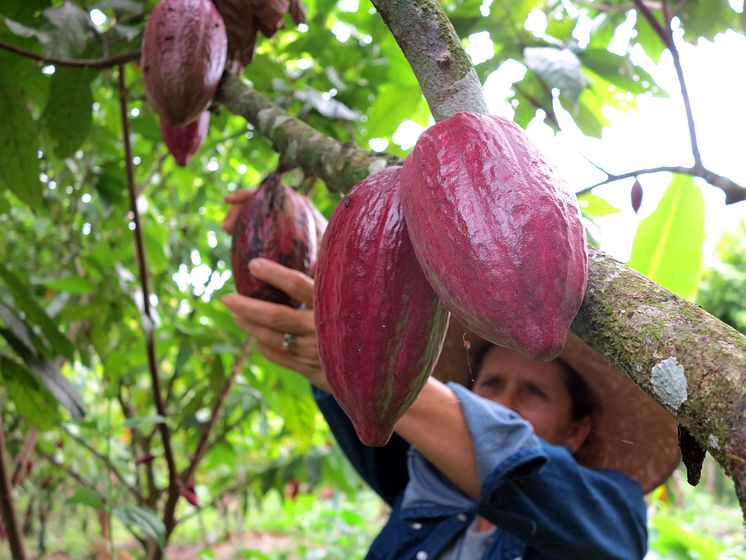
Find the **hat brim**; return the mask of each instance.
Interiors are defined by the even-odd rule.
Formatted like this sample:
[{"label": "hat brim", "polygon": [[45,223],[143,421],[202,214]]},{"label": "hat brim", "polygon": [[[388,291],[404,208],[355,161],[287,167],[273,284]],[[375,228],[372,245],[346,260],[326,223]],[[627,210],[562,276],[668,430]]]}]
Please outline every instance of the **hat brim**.
[{"label": "hat brim", "polygon": [[[567,363],[581,375],[591,388],[598,402],[598,412],[594,413],[592,430],[584,445],[574,454],[579,463],[590,467],[614,469],[625,473],[639,482],[644,492],[649,492],[667,479],[680,462],[676,419],[671,414],[651,398],[627,376],[609,363],[574,334],[570,333],[559,359]],[[471,368],[475,367],[474,360],[489,343],[466,329],[452,317],[442,351],[432,375],[444,382],[453,381],[471,386]]]}]

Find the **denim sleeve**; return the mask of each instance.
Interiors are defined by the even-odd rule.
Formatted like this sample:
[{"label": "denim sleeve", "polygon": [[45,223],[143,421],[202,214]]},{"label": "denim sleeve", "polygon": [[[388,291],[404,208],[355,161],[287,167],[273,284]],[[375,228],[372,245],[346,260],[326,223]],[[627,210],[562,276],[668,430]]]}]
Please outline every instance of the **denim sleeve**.
[{"label": "denim sleeve", "polygon": [[362,444],[359,440],[351,422],[330,393],[312,387],[314,400],[329,425],[336,440],[346,457],[363,479],[388,505],[392,506],[403,491],[408,481],[407,462],[407,452],[410,446],[395,433],[384,447],[369,447]]},{"label": "denim sleeve", "polygon": [[[482,488],[479,514],[534,548],[560,560],[576,560],[581,557],[597,560],[640,560],[645,556],[647,545],[646,510],[642,492],[638,484],[620,472],[580,466],[565,448],[549,444],[536,437],[527,422],[498,404],[481,398],[465,389],[457,386],[451,387],[459,398],[474,442]],[[506,441],[519,443],[505,450]],[[531,435],[515,424],[523,423]],[[504,434],[512,434],[507,441]],[[535,458],[526,462],[526,456]]]}]

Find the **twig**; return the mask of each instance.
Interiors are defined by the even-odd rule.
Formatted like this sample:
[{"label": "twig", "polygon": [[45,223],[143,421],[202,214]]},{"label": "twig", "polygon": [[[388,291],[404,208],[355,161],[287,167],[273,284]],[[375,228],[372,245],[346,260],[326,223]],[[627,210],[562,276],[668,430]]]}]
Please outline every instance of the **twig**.
[{"label": "twig", "polygon": [[102,503],[106,503],[108,498],[92,483],[87,480],[73,469],[61,462],[55,459],[54,456],[38,448],[37,454],[54,466],[65,472],[69,476],[79,484],[95,493]]},{"label": "twig", "polygon": [[650,168],[640,169],[619,174],[612,174],[605,171],[599,166],[591,162],[596,168],[607,174],[607,178],[590,186],[584,188],[576,192],[577,195],[584,194],[599,186],[620,180],[642,175],[664,172],[683,174],[701,178],[706,180],[710,184],[718,188],[726,194],[725,204],[732,204],[746,200],[746,187],[740,185],[728,178],[713,172],[701,166],[663,166]]},{"label": "twig", "polygon": [[[537,109],[541,109],[546,113],[547,117],[558,130],[562,129],[561,128],[555,113],[552,107],[546,108],[542,103],[532,96],[522,88],[519,84],[515,83],[513,87],[516,91],[522,95]],[[550,101],[551,99],[551,92],[550,94]]]},{"label": "twig", "polygon": [[13,501],[8,465],[6,454],[5,431],[1,417],[0,420],[0,517],[5,527],[6,532],[12,556],[14,560],[26,560],[26,556],[22,534],[20,530]]},{"label": "twig", "polygon": [[[151,388],[157,413],[165,419],[167,414],[162,395],[158,371],[157,358],[155,347],[154,326],[150,308],[147,269],[142,232],[137,205],[137,199],[132,160],[132,153],[129,136],[129,123],[127,103],[127,91],[124,72],[124,65],[119,65],[118,69],[119,77],[119,91],[123,139],[125,155],[125,163],[131,211],[133,215],[135,241],[143,300],[143,310],[147,324],[144,324],[149,369],[151,376]],[[181,488],[174,456],[171,444],[170,433],[167,423],[163,421],[157,425],[162,441],[169,477],[168,497],[167,502],[174,505],[178,499]],[[164,522],[168,535],[172,532],[175,524],[173,508],[164,515]]]},{"label": "twig", "polygon": [[701,155],[698,144],[693,113],[681,62],[679,52],[676,46],[671,25],[672,18],[668,6],[667,2],[663,0],[662,7],[665,23],[665,28],[661,25],[648,6],[641,0],[634,0],[634,3],[638,10],[645,18],[669,50],[671,53],[680,89],[685,110],[690,138],[691,148],[695,167],[702,167]]},{"label": "twig", "polygon": [[140,59],[140,51],[123,53],[104,58],[90,59],[71,59],[51,57],[14,45],[5,41],[0,40],[0,48],[14,53],[49,65],[82,68],[110,68]]},{"label": "twig", "polygon": [[105,464],[107,468],[120,482],[138,501],[142,501],[143,498],[139,491],[125,480],[123,476],[109,458],[97,450],[82,438],[73,433],[67,428],[63,426],[63,431],[72,439],[87,450],[97,459]]},{"label": "twig", "polygon": [[209,423],[203,430],[195,452],[189,465],[184,471],[181,476],[182,482],[186,483],[190,483],[199,464],[208,449],[209,440],[217,424],[221,411],[234,380],[245,364],[252,349],[255,341],[252,338],[251,341],[246,345],[241,354],[233,363],[230,374],[226,380],[217,397],[212,409]]},{"label": "twig", "polygon": [[27,464],[31,457],[35,449],[39,433],[36,428],[31,428],[26,435],[22,450],[13,458],[13,474],[11,480],[12,487],[22,484],[30,472],[27,468]]}]

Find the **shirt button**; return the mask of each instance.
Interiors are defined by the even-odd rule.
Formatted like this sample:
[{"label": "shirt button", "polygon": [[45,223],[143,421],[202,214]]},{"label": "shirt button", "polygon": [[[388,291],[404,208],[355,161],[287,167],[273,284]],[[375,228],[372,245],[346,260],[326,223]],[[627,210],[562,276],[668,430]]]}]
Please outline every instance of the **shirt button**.
[{"label": "shirt button", "polygon": [[416,555],[416,560],[427,560],[428,556],[428,553],[425,551],[420,550],[422,551],[418,551]]},{"label": "shirt button", "polygon": [[418,530],[422,528],[422,524],[418,522],[415,522],[411,524],[411,527],[416,530]]},{"label": "shirt button", "polygon": [[463,513],[461,513],[457,515],[457,519],[462,522],[465,522],[467,519],[467,515]]}]

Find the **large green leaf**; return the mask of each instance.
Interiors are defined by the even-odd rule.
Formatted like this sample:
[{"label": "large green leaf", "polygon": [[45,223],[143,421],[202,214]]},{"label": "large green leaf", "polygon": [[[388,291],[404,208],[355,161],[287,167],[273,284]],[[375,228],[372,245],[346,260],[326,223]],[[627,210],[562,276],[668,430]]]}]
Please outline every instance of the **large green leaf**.
[{"label": "large green leaf", "polygon": [[702,263],[702,245],[705,236],[704,225],[705,207],[702,192],[694,185],[692,177],[683,175],[675,175],[660,201],[655,211],[649,216],[640,222],[633,244],[629,265],[649,278],[680,296],[693,300],[696,294]]},{"label": "large green leaf", "polygon": [[48,21],[47,29],[51,40],[45,46],[45,52],[50,55],[66,58],[74,58],[80,55],[85,49],[88,38],[93,36],[88,27],[91,23],[87,12],[82,8],[69,0],[66,0],[63,4],[44,9],[44,18]]},{"label": "large green leaf", "polygon": [[47,130],[54,144],[54,151],[61,158],[70,157],[82,145],[91,127],[93,98],[91,92],[91,83],[98,73],[90,70],[58,68],[52,79],[49,100],[43,115],[43,119]]},{"label": "large green leaf", "polygon": [[162,522],[155,514],[152,510],[134,506],[125,506],[115,508],[111,511],[113,516],[124,524],[131,533],[137,538],[143,538],[151,539],[157,542],[162,549],[165,545],[165,527]]},{"label": "large green leaf", "polygon": [[61,332],[56,324],[43,307],[38,304],[34,296],[21,279],[4,266],[0,264],[0,278],[9,292],[13,297],[17,308],[24,312],[28,321],[38,326],[51,347],[59,354],[71,360],[74,356],[74,346],[66,336]]},{"label": "large green leaf", "polygon": [[39,180],[38,139],[37,127],[28,109],[26,97],[16,81],[18,76],[18,63],[0,56],[0,115],[3,115],[3,123],[0,127],[0,186],[10,190],[33,209],[41,205],[41,184]]},{"label": "large green leaf", "polygon": [[42,430],[50,429],[59,425],[61,418],[56,403],[48,391],[44,389],[28,370],[22,365],[8,358],[0,357],[0,375],[3,381],[3,385],[9,397],[14,403],[19,414],[32,425]]},{"label": "large green leaf", "polygon": [[581,62],[575,54],[568,49],[559,49],[548,47],[529,47],[524,50],[524,62],[528,67],[539,75],[550,88],[557,88],[573,105],[577,104],[579,97],[586,83],[586,79],[581,70]]}]

